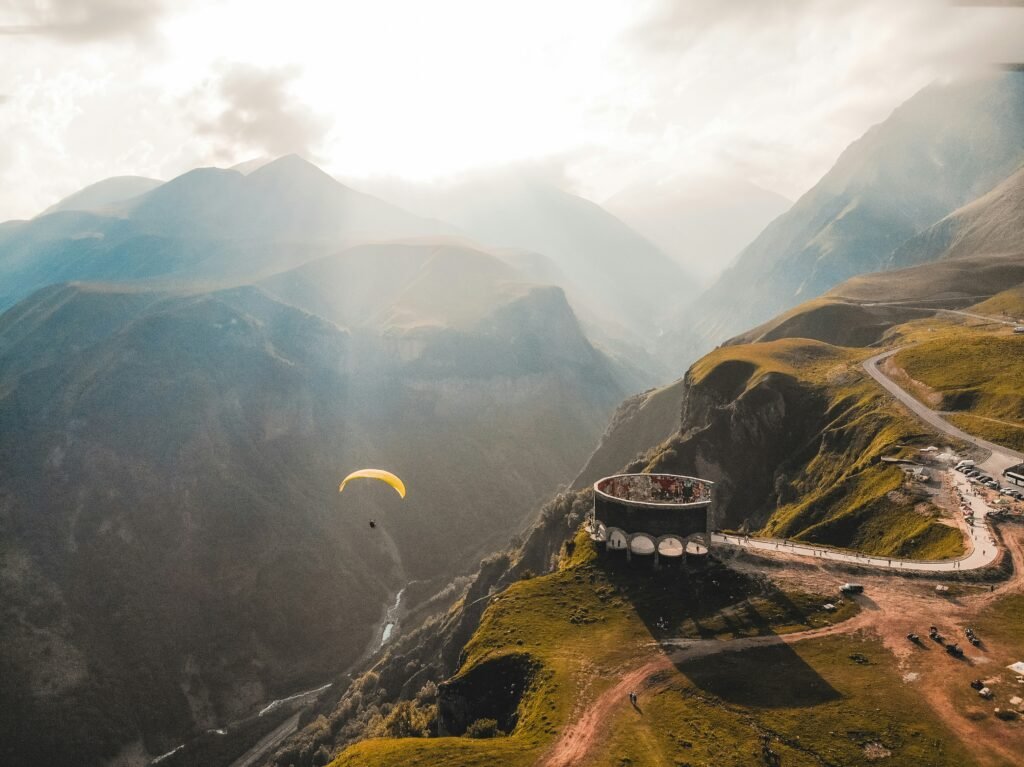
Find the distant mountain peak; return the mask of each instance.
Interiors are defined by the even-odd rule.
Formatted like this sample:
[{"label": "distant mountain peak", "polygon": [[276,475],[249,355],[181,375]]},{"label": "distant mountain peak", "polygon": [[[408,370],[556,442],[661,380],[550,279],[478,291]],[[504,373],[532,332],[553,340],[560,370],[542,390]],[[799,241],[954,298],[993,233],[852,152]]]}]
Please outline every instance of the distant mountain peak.
[{"label": "distant mountain peak", "polygon": [[277,179],[285,178],[296,179],[315,179],[321,181],[328,180],[339,186],[344,186],[332,176],[307,159],[297,154],[291,153],[277,158],[265,164],[248,174],[251,179],[270,177]]},{"label": "distant mountain peak", "polygon": [[274,161],[275,158],[268,156],[257,156],[230,166],[228,170],[236,171],[244,175],[248,175],[262,167]]},{"label": "distant mountain peak", "polygon": [[61,211],[105,212],[119,203],[146,193],[162,184],[161,180],[133,175],[112,177],[93,183],[62,199],[39,214],[40,217]]}]

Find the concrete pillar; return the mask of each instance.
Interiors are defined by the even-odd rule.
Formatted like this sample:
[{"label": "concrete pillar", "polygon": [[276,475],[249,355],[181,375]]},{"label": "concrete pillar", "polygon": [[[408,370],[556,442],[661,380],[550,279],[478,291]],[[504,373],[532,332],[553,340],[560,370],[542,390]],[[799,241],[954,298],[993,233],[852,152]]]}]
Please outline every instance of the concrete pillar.
[{"label": "concrete pillar", "polygon": [[631,562],[631,548],[627,542],[626,552],[626,556],[627,562]]},{"label": "concrete pillar", "polygon": [[659,569],[659,554],[656,547],[654,554],[653,566],[655,570]]}]

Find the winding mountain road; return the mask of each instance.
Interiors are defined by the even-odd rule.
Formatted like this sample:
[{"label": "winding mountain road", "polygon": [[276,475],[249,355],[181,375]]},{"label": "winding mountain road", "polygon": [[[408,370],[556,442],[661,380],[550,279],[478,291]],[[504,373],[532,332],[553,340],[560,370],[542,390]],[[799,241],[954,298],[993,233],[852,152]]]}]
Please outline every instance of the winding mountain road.
[{"label": "winding mountain road", "polygon": [[[716,533],[712,537],[712,542],[754,551],[785,553],[814,558],[824,562],[834,562],[911,572],[948,572],[983,568],[992,564],[999,555],[999,545],[987,523],[986,517],[990,509],[983,499],[975,494],[966,478],[956,473],[955,480],[961,493],[974,512],[974,520],[965,526],[970,545],[968,553],[962,558],[943,560],[915,560],[873,556],[781,539],[766,539]],[[969,434],[946,421],[939,413],[927,407],[902,388],[879,369],[879,363],[899,352],[903,346],[874,356],[863,362],[864,371],[890,393],[913,414],[935,430],[987,451],[990,455],[978,466],[994,477],[999,477],[1004,469],[1024,461],[1024,454]],[[975,316],[963,312],[953,312]]]},{"label": "winding mountain road", "polygon": [[939,413],[929,408],[903,389],[879,369],[879,364],[905,348],[900,347],[871,357],[863,363],[864,371],[896,398],[916,416],[938,431],[976,446],[989,452],[989,457],[980,464],[981,468],[994,477],[1000,476],[1003,470],[1014,464],[1024,462],[1024,454],[971,435],[946,421]]}]

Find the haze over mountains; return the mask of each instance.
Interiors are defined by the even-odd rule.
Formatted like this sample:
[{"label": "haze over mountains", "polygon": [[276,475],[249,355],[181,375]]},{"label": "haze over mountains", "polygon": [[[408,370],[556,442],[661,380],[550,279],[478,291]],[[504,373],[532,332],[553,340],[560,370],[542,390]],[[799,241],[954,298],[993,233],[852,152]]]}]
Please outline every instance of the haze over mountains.
[{"label": "haze over mountains", "polygon": [[[968,371],[947,400],[961,409],[979,401],[996,411],[971,423],[988,423],[993,440],[1004,436],[999,418],[1016,420],[1019,439],[1024,393],[1005,378],[994,387],[988,364],[995,354],[1001,370],[1020,370],[1022,342],[1002,323],[935,313],[935,306],[998,317],[1002,311],[1024,316],[1024,219],[1013,201],[1020,190],[1021,171],[933,227],[907,243],[920,253],[930,244],[929,260],[914,266],[859,275],[741,335],[701,358],[677,382],[625,399],[571,491],[550,500],[522,546],[482,564],[463,604],[423,631],[407,637],[344,697],[326,696],[314,710],[317,719],[267,757],[267,765],[311,764],[314,753],[341,754],[338,764],[396,764],[408,759],[445,759],[500,752],[476,741],[425,739],[396,724],[391,730],[376,723],[389,705],[418,707],[423,680],[445,679],[443,710],[466,713],[502,711],[503,700],[520,705],[522,688],[542,699],[546,713],[555,694],[527,685],[480,684],[486,693],[466,685],[474,673],[488,679],[488,662],[509,657],[545,660],[544,651],[572,656],[591,613],[565,603],[565,586],[553,587],[550,624],[529,611],[545,598],[541,591],[574,570],[570,560],[588,543],[584,534],[573,539],[579,515],[590,507],[589,486],[597,478],[621,471],[664,471],[713,478],[717,483],[714,524],[889,557],[941,558],[963,552],[962,533],[939,514],[927,495],[908,487],[899,468],[878,459],[933,443],[936,437],[867,376],[860,363],[884,347],[908,346],[930,350],[939,368],[954,360]],[[717,717],[716,699],[766,663],[750,657],[707,699],[701,692],[686,700],[686,719],[666,718],[651,726],[666,696],[664,689],[642,688],[645,732],[671,737],[709,709]],[[761,713],[790,688],[802,694],[814,684],[788,679],[781,688],[774,682],[765,697],[729,699],[729,709]],[[647,585],[656,577],[634,559],[629,575],[641,573],[644,599],[655,600],[650,619],[660,624],[671,603]],[[543,731],[557,741],[559,720],[571,733],[581,702],[545,717]],[[557,556],[558,564],[529,599],[522,599],[525,574]],[[646,640],[647,660],[660,675],[669,673],[660,642]],[[730,739],[732,730],[709,718],[714,749]],[[614,741],[614,753],[650,754],[645,739],[634,744]],[[527,739],[521,719],[510,734],[512,744],[546,750]],[[593,673],[582,664],[579,700],[590,700]],[[568,622],[574,629],[565,638],[551,639],[546,630]],[[830,647],[825,656],[846,666],[851,657]],[[864,731],[856,731],[853,763],[861,756]],[[840,736],[830,735],[824,745],[833,760]],[[614,560],[598,559],[600,572],[618,572]],[[642,615],[646,602],[638,599],[624,613]],[[847,685],[842,698],[855,701],[863,692]],[[869,690],[878,687],[877,668],[864,679]],[[889,727],[896,716],[889,712],[874,726]],[[735,763],[746,763],[750,750],[736,750]],[[593,638],[605,630],[606,620],[597,620]],[[603,764],[606,753],[579,762]],[[692,754],[694,737],[677,753]],[[498,609],[484,596],[500,593]],[[893,757],[905,746],[888,741]],[[928,608],[941,616],[942,606],[933,602]],[[817,702],[804,710],[818,714]]]},{"label": "haze over mountains", "polygon": [[377,193],[420,215],[449,222],[474,240],[492,246],[539,254],[555,265],[569,295],[577,297],[583,314],[600,315],[599,329],[615,339],[651,353],[657,347],[653,339],[665,329],[664,321],[674,308],[688,303],[695,297],[696,285],[692,274],[648,240],[599,205],[568,192],[528,172],[507,171],[471,177],[439,188],[397,183],[378,183]]},{"label": "haze over mountains", "polygon": [[[442,189],[390,189],[375,197],[345,186],[295,155],[236,170],[200,168],[164,183],[132,176],[98,182],[28,220],[0,228],[0,548],[2,710],[20,714],[0,721],[0,759],[13,764],[96,764],[127,747],[142,762],[201,730],[252,712],[270,698],[335,678],[377,641],[384,608],[409,583],[426,599],[523,529],[540,503],[558,488],[635,464],[706,473],[722,483],[728,523],[761,522],[792,499],[808,445],[822,443],[822,465],[841,456],[826,445],[835,392],[791,373],[810,358],[844,364],[851,355],[837,346],[868,346],[921,309],[865,306],[876,301],[941,297],[963,307],[1021,281],[1021,162],[1024,158],[1024,76],[1017,72],[976,84],[931,86],[849,148],[818,185],[766,227],[703,296],[681,253],[695,246],[722,253],[784,201],[744,190],[725,210],[741,218],[732,231],[678,234],[668,208],[637,197],[615,203],[623,217],[536,178],[502,175]],[[411,489],[406,501],[359,486],[337,497],[337,481],[348,469],[375,464],[397,471]],[[736,346],[777,342],[769,362],[727,359]],[[708,362],[672,384],[712,345],[744,332]],[[66,736],[55,742],[34,736],[58,723]],[[860,410],[842,408],[843,426],[855,431]],[[764,466],[748,483],[738,478],[752,461]]]},{"label": "haze over mountains", "polygon": [[604,207],[648,238],[706,285],[719,275],[733,260],[739,252],[755,238],[765,226],[792,206],[791,200],[750,183],[732,179],[699,178],[695,179],[676,179],[651,186],[635,186],[620,191],[603,203]]},{"label": "haze over mountains", "polygon": [[[188,296],[73,286],[46,288],[4,315],[0,328],[0,450],[4,464],[3,562],[6,620],[4,710],[20,710],[26,728],[2,733],[6,749],[52,764],[68,763],[87,741],[93,759],[141,736],[152,754],[166,751],[192,727],[218,727],[285,693],[321,682],[356,659],[373,641],[384,604],[412,580],[446,580],[507,540],[538,501],[576,470],[623,392],[608,361],[588,344],[558,288],[539,287],[491,304],[490,311],[456,329],[416,322],[408,333],[345,329],[248,288]],[[411,490],[405,502],[361,486],[336,496],[337,481],[351,466],[386,465],[403,476]],[[44,731],[74,713],[65,741],[45,743],[18,734]]]},{"label": "haze over mountains", "polygon": [[[378,237],[398,237],[435,234],[445,228],[345,187],[299,157],[287,155],[250,174],[212,168],[196,169],[135,197],[112,202],[109,195],[92,195],[99,207],[81,210],[74,200],[56,205],[57,212],[24,222],[13,223],[0,230],[0,266],[5,276],[0,306],[8,306],[42,285],[75,280],[139,280],[188,281],[203,280],[223,284],[236,284],[298,264],[338,248],[341,243]],[[123,184],[104,185],[121,193]]]},{"label": "haze over mountains", "polygon": [[901,265],[893,254],[905,242],[956,209],[988,191],[1017,170],[1024,158],[1024,73],[1012,72],[971,81],[932,85],[915,95],[843,152],[834,167],[788,211],[766,227],[706,293],[680,314],[682,358],[693,358],[700,351],[765,320],[790,305],[813,297],[855,274]]}]

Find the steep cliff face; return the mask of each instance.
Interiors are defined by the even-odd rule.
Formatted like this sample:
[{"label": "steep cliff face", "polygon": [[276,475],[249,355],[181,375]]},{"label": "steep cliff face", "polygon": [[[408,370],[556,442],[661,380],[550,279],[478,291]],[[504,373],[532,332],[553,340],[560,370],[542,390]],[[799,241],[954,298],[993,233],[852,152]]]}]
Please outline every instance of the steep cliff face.
[{"label": "steep cliff face", "polygon": [[879,459],[906,444],[925,439],[918,424],[895,405],[861,370],[860,361],[870,353],[799,338],[755,344],[723,347],[700,361],[688,373],[681,431],[629,468],[697,475],[717,481],[714,523],[721,528],[739,528],[881,554],[925,557],[946,556],[962,549],[959,531],[938,522],[930,503],[904,491],[901,472]]},{"label": "steep cliff face", "polygon": [[502,656],[492,661],[486,661],[451,679],[438,686],[437,730],[439,736],[456,736],[464,734],[469,726],[479,719],[492,719],[496,721],[498,729],[506,733],[511,732],[516,723],[519,703],[530,684],[533,676],[540,664],[525,653]]},{"label": "steep cliff face", "polygon": [[815,388],[790,375],[773,371],[762,375],[754,363],[738,360],[726,360],[713,368],[703,379],[697,381],[693,371],[687,374],[680,432],[655,449],[647,462],[646,469],[696,475],[716,481],[714,526],[730,528],[745,526],[755,529],[773,512],[777,501],[776,488],[780,477],[809,446],[818,432],[827,406],[827,399]]}]

